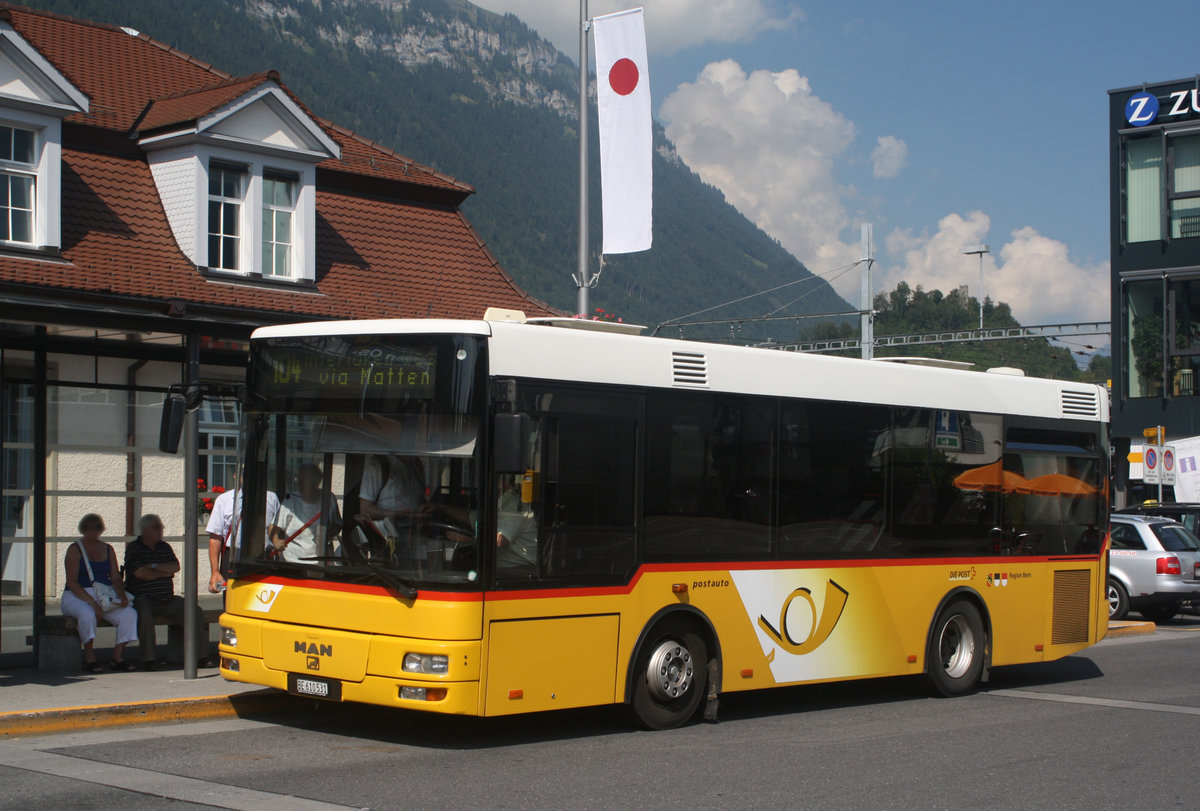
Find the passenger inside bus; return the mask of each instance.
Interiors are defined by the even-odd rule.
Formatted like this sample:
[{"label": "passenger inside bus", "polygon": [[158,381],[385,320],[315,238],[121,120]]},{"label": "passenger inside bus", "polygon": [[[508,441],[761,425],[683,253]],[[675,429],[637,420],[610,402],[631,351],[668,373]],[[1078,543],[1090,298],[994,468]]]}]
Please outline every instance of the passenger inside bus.
[{"label": "passenger inside bus", "polygon": [[312,558],[320,554],[320,543],[322,539],[336,535],[341,527],[341,518],[335,498],[330,493],[323,500],[321,489],[323,473],[318,464],[308,463],[301,466],[297,474],[297,490],[288,494],[282,502],[276,521],[268,528],[274,552],[285,561],[300,562],[307,558]]},{"label": "passenger inside bus", "polygon": [[513,571],[524,570],[536,571],[538,537],[536,517],[529,505],[521,501],[521,474],[498,476],[500,492],[497,503],[497,569]]}]

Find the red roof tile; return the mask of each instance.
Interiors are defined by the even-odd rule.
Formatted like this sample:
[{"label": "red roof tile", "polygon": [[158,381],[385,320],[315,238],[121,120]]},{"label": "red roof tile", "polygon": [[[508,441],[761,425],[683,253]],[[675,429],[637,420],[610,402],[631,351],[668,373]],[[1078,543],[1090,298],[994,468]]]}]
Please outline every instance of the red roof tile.
[{"label": "red roof tile", "polygon": [[142,133],[194,121],[219,109],[268,81],[279,82],[279,77],[273,70],[249,77],[230,79],[200,90],[188,91],[151,100],[145,112],[132,127]]}]

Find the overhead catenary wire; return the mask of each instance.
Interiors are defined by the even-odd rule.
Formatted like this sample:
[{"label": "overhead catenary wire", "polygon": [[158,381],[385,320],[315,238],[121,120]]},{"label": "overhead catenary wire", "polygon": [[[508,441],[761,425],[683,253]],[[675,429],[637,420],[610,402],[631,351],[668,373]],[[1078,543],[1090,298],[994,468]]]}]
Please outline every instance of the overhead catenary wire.
[{"label": "overhead catenary wire", "polygon": [[[815,273],[802,279],[798,279],[764,290],[760,291],[690,313],[660,322],[655,328],[655,333],[663,327],[680,323],[687,319],[729,306],[744,302],[759,296],[769,294],[796,285],[819,280],[824,280],[828,277],[836,278],[861,264],[863,260],[857,260],[852,263],[819,273]],[[766,314],[772,315],[814,293],[819,287]],[[730,320],[745,320],[745,318],[735,318]]]}]

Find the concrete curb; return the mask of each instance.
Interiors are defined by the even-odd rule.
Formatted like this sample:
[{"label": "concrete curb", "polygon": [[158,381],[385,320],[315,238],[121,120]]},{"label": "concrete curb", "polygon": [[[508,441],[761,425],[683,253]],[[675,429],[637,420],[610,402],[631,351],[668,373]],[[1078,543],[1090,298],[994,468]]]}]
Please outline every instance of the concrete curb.
[{"label": "concrete curb", "polygon": [[1109,623],[1106,638],[1115,638],[1149,634],[1154,634],[1157,630],[1155,623],[1147,621],[1118,621]]},{"label": "concrete curb", "polygon": [[285,693],[270,688],[238,694],[194,698],[72,707],[0,713],[0,737],[30,736],[56,733],[84,728],[93,729],[141,724],[179,722],[266,715],[283,711],[293,699]]}]

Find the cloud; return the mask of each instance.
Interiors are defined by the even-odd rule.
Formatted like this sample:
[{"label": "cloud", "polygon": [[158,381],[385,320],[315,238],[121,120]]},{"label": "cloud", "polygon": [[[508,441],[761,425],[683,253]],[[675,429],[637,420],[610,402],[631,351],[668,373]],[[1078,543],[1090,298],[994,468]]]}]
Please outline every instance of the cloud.
[{"label": "cloud", "polygon": [[874,176],[880,178],[893,178],[906,166],[908,150],[907,145],[904,141],[893,136],[887,135],[878,138],[876,147],[871,156]]},{"label": "cloud", "polygon": [[[652,54],[667,54],[706,42],[748,42],[765,31],[791,28],[802,18],[801,12],[778,0],[644,0],[648,50]],[[565,53],[573,56],[578,54],[579,26],[579,4],[562,0],[476,0],[476,5],[495,12],[514,14]],[[625,0],[591,0],[588,10],[593,17],[626,9],[634,5]]]},{"label": "cloud", "polygon": [[734,60],[707,64],[695,82],[683,84],[664,100],[659,112],[682,160],[706,181],[722,190],[728,201],[813,268],[831,268],[855,261],[859,255],[857,247],[838,243],[838,234],[851,223],[842,200],[853,192],[838,185],[834,170],[837,161],[855,137],[855,126],[829,104],[813,94],[808,79],[792,69],[775,73],[763,70],[747,74]]},{"label": "cloud", "polygon": [[[1014,230],[1006,243],[983,256],[983,292],[986,297],[1009,304],[1016,319],[1026,325],[1100,321],[1109,319],[1109,267],[1107,261],[1090,265],[1073,263],[1063,242],[1048,238],[1029,226]],[[916,235],[906,230],[894,230],[886,239],[887,253],[894,260],[882,269],[874,286],[877,291],[891,290],[900,281],[946,292],[967,284],[971,296],[979,298],[980,258],[962,253],[965,248],[986,242],[991,220],[983,213],[975,210],[964,217],[955,213],[942,218],[933,235]]]},{"label": "cloud", "polygon": [[[707,65],[694,82],[682,84],[662,104],[660,114],[681,158],[707,182],[722,190],[728,200],[815,272],[824,273],[839,295],[857,305],[861,288],[859,269],[836,273],[861,258],[857,216],[852,217],[848,206],[859,203],[857,190],[838,182],[839,167],[862,158],[852,151],[856,125],[814,93],[807,78],[794,70],[745,72],[736,61],[728,60]],[[985,296],[1010,304],[1015,317],[1024,324],[1065,323],[1108,318],[1108,263],[1076,265],[1069,257],[1066,245],[1025,226],[983,258]],[[981,211],[943,216],[933,234],[894,229],[884,240],[885,252],[871,279],[875,292],[891,291],[899,281],[947,292],[965,284],[973,296],[979,296],[979,259],[962,253],[964,248],[989,241],[990,219]],[[871,158],[875,177],[894,177],[907,163],[907,144],[895,136],[878,137]]]}]

